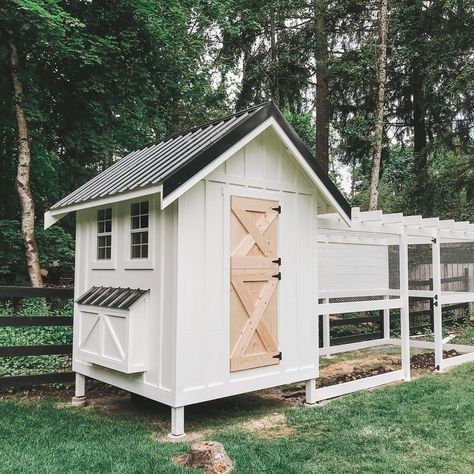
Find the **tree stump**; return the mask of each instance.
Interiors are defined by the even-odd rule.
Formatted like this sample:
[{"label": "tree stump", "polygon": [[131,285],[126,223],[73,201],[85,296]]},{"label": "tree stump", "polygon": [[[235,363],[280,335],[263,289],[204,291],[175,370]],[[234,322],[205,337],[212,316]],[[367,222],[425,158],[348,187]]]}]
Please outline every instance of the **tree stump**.
[{"label": "tree stump", "polygon": [[219,474],[224,474],[228,473],[234,469],[234,464],[227,454],[222,444],[214,441],[205,441],[192,444],[190,454],[187,454],[174,458],[175,463],[183,466],[203,469],[210,473]]}]

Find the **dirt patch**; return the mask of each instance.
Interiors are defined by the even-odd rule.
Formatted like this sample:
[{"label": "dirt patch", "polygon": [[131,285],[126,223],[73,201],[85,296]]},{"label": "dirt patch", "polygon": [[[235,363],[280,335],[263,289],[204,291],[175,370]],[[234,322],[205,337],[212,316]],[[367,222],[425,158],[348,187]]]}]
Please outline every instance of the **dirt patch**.
[{"label": "dirt patch", "polygon": [[286,420],[285,415],[278,413],[245,422],[241,425],[244,430],[254,433],[263,438],[277,438],[288,437],[294,433],[294,428],[290,427],[286,424]]},{"label": "dirt patch", "polygon": [[397,355],[379,354],[376,353],[372,354],[368,354],[367,357],[357,359],[341,361],[330,365],[320,370],[320,374],[321,378],[328,378],[336,376],[347,375],[352,373],[355,371],[368,371],[375,368],[384,367],[390,370],[395,370],[399,368],[401,364],[401,356]]},{"label": "dirt patch", "polygon": [[[411,368],[416,370],[425,369],[429,371],[434,371],[435,357],[433,352],[426,353],[418,354],[411,357]],[[448,351],[443,351],[443,358],[452,358],[461,354],[454,350]]]},{"label": "dirt patch", "polygon": [[[201,431],[196,431],[186,432],[185,436],[179,441],[186,442],[197,442],[202,441],[209,438],[212,432],[209,430],[205,430]],[[168,433],[164,434],[161,432],[153,432],[150,434],[150,438],[152,441],[156,441],[164,443],[175,443],[176,441],[168,435]]]}]

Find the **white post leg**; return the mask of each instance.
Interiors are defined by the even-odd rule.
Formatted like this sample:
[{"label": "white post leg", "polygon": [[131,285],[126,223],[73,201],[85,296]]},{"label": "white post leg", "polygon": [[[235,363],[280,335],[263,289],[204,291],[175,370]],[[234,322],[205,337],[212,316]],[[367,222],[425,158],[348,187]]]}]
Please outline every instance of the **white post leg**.
[{"label": "white post leg", "polygon": [[75,377],[75,395],[72,399],[72,405],[76,407],[84,407],[86,404],[87,398],[85,394],[85,376],[76,372]]},{"label": "white post leg", "polygon": [[306,405],[315,405],[317,401],[316,398],[316,379],[311,379],[306,381]]},{"label": "white post leg", "polygon": [[[384,339],[389,339],[390,337],[390,309],[384,309],[383,312],[383,320],[384,336],[383,334]],[[385,297],[384,295],[384,299],[388,301],[389,297],[387,294]]]},{"label": "white post leg", "polygon": [[409,288],[408,265],[408,241],[406,231],[404,231],[400,238],[400,291],[402,303],[402,307],[400,309],[400,326],[401,348],[402,368],[405,381],[409,381],[411,377],[410,358],[410,332],[409,323],[410,319],[409,310]]},{"label": "white post leg", "polygon": [[441,261],[439,236],[438,232],[432,244],[433,284],[434,299],[433,303],[434,323],[435,356],[435,366],[441,373],[443,370],[442,364],[443,358],[442,311],[442,307],[439,301],[441,294]]},{"label": "white post leg", "polygon": [[169,436],[171,438],[177,439],[178,438],[182,438],[185,436],[184,425],[184,407],[171,407],[171,432]]}]

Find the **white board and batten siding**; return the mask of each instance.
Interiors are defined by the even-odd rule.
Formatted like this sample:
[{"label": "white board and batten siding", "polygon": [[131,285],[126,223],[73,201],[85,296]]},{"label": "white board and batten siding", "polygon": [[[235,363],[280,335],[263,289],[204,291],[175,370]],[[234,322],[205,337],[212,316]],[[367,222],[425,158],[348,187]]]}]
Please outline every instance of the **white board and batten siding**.
[{"label": "white board and batten siding", "polygon": [[[138,369],[129,368],[124,370],[125,363],[105,362],[110,368],[88,362],[83,359],[94,359],[94,354],[81,357],[82,338],[79,313],[85,307],[75,305],[73,370],[80,373],[124,389],[170,405],[174,404],[175,370],[174,359],[175,345],[176,265],[174,248],[176,244],[176,204],[161,212],[159,195],[109,205],[112,209],[112,257],[110,262],[96,261],[97,235],[97,208],[77,211],[75,295],[76,299],[93,286],[105,286],[138,288],[151,290],[146,297],[146,310],[139,312],[142,300],[137,303],[138,308],[129,314],[131,324],[136,324],[136,318],[142,319],[137,326],[142,332],[141,348],[130,346],[131,358],[139,350],[145,371],[128,374],[123,371]],[[130,256],[130,203],[149,200],[150,209],[149,240],[149,259],[142,261],[131,261]],[[101,315],[126,313],[106,308],[97,308]],[[94,313],[94,307],[86,308]],[[120,340],[120,334],[116,330],[116,335]],[[83,350],[89,350],[87,343]],[[125,353],[128,349],[121,346]],[[115,366],[120,370],[112,370]]]},{"label": "white board and batten siding", "polygon": [[[296,162],[287,151],[273,131],[268,130],[253,140],[222,165],[179,198],[178,206],[177,285],[177,319],[176,402],[178,406],[274,386],[313,378],[317,376],[317,321],[316,315],[317,274],[316,270],[317,248],[316,241],[317,191],[309,182]],[[282,211],[278,218],[278,253],[282,260],[281,267],[282,278],[278,286],[278,346],[283,355],[280,363],[246,370],[230,371],[230,256],[231,196],[238,196],[278,202]]]},{"label": "white board and batten siding", "polygon": [[328,291],[339,291],[350,290],[350,294],[354,295],[355,290],[389,289],[388,256],[387,246],[379,245],[368,245],[329,243],[319,242],[319,263],[318,267],[319,279],[319,290],[323,292]]}]

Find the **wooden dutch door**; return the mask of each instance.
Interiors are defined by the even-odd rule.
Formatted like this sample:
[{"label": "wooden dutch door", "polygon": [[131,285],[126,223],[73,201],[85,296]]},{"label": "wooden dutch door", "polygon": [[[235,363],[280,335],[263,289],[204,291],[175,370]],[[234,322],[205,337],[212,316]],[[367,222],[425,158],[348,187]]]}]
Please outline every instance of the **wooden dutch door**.
[{"label": "wooden dutch door", "polygon": [[280,278],[279,267],[281,261],[278,254],[278,217],[280,210],[279,203],[274,201],[232,196],[231,201],[231,247],[230,334],[230,372],[265,366],[279,364],[281,357],[278,347],[278,286]]}]

